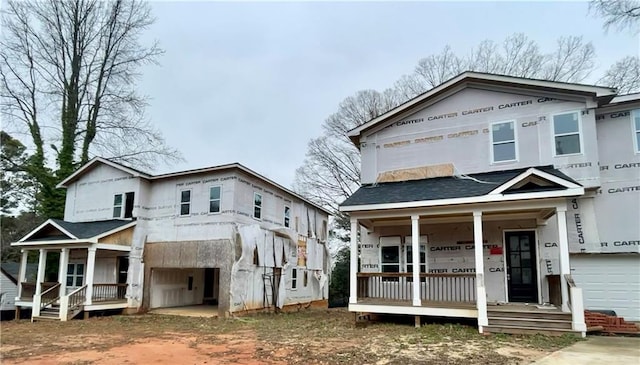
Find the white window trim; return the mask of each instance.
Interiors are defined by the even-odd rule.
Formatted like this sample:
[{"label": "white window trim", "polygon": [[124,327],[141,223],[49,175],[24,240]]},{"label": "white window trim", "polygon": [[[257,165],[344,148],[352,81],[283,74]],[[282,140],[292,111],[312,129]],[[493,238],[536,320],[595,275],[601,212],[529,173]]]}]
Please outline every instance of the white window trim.
[{"label": "white window trim", "polygon": [[[113,198],[114,202],[112,210],[112,218],[116,218],[121,219],[124,217],[125,203],[126,197],[126,193],[115,193]],[[115,196],[116,196],[119,195],[121,196],[121,204],[119,205],[120,209],[120,214],[118,217],[114,216],[113,215],[113,210],[117,207],[119,206],[115,205]]]},{"label": "white window trim", "polygon": [[[283,214],[283,226],[286,228],[291,228],[291,207],[288,205],[284,205]],[[287,226],[286,221],[287,216],[286,214],[287,208],[289,208],[289,223]]]},{"label": "white window trim", "polygon": [[70,275],[65,272],[65,284],[69,276],[73,277],[73,281],[71,286],[67,286],[67,288],[78,288],[80,287],[75,285],[75,284],[77,276],[75,272],[78,264],[83,264],[82,282],[81,286],[86,284],[87,262],[86,262],[82,259],[70,259],[68,263],[67,262],[67,267],[70,265],[74,265],[74,273]]},{"label": "white window trim", "polygon": [[[491,165],[510,163],[519,161],[518,141],[517,124],[515,120],[507,120],[501,121],[491,123],[489,128],[490,134],[490,149]],[[515,153],[515,159],[507,160],[495,161],[494,151],[493,130],[493,126],[497,124],[504,124],[507,123],[513,123],[514,139],[513,138]],[[500,144],[511,143],[511,141],[503,141],[495,143]]]},{"label": "white window trim", "polygon": [[381,238],[386,237],[384,236],[379,238],[378,244],[379,248],[378,252],[379,264],[379,270],[382,274],[383,270],[383,265],[387,266],[396,265],[395,263],[393,264],[389,263],[383,264],[382,259],[383,258],[382,253],[382,247],[388,247],[392,246],[394,247],[398,247],[398,262],[397,264],[399,268],[398,271],[403,272],[404,265],[402,245],[401,238],[397,236],[385,236],[388,237],[398,237],[399,239],[398,243],[392,242],[381,242]]},{"label": "white window trim", "polygon": [[[408,270],[408,266],[414,264],[408,260],[412,260],[412,256],[408,255],[409,250],[412,249],[412,245],[410,243],[408,244],[405,243],[404,248],[405,246],[404,252],[403,252],[405,256],[404,259],[404,271],[401,272],[406,272],[408,273],[413,272]],[[425,251],[425,260],[426,260],[427,252],[427,244],[425,243],[419,243],[419,250],[424,247]],[[419,266],[427,266],[427,262],[425,261],[424,262],[420,262]]]},{"label": "white window trim", "polygon": [[[298,279],[299,281],[298,273],[298,269],[297,267],[293,267],[292,269],[291,278],[291,290],[297,290],[298,288]],[[296,273],[295,278],[293,274],[293,273],[295,272]],[[294,285],[295,282],[295,287]]]},{"label": "white window trim", "polygon": [[[255,192],[254,191],[254,196],[252,204],[253,210],[252,208],[253,214],[252,215],[253,219],[260,220],[261,222],[263,214],[263,209],[264,203],[262,194]],[[260,217],[256,217],[255,214],[255,208],[258,206],[254,203],[256,203],[256,195],[260,196]]]},{"label": "white window trim", "polygon": [[[221,214],[222,210],[222,185],[213,185],[209,186],[209,199],[208,214],[212,215]],[[218,198],[219,204],[219,211],[217,212],[211,212],[211,201],[215,200],[217,199],[215,199],[211,199],[211,189],[215,187],[217,187],[220,189],[219,200]]]},{"label": "white window trim", "polygon": [[636,110],[631,110],[630,114],[633,143],[634,149],[634,153],[636,154],[640,154],[640,145],[638,142],[638,136],[640,133],[640,129],[636,129],[635,120],[636,114],[639,118],[640,116],[640,109],[634,109]]},{"label": "white window trim", "polygon": [[[178,216],[181,217],[188,217],[192,215],[192,211],[193,193],[192,189],[181,189],[180,191],[179,189],[178,200]],[[189,214],[182,214],[182,204],[187,204],[182,202],[182,192],[185,192],[183,191],[188,191],[190,192],[189,197],[189,203],[188,201],[189,207]]]},{"label": "white window trim", "polygon": [[[567,111],[556,113],[551,115],[551,127],[552,143],[553,157],[557,157],[578,156],[584,154],[583,135],[582,130],[582,110],[573,110],[571,111]],[[579,137],[580,153],[561,154],[557,154],[556,143],[556,137],[559,136],[566,136],[575,134],[577,132],[559,134],[557,135],[555,133],[555,116],[560,115],[570,114],[575,113],[578,115],[578,133]]]}]

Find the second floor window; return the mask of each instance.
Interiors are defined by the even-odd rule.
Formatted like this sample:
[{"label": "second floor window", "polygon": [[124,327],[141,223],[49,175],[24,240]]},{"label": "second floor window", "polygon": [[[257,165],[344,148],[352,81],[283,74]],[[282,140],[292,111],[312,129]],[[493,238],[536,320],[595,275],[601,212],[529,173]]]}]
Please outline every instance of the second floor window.
[{"label": "second floor window", "polygon": [[284,209],[284,226],[288,228],[290,227],[290,214],[291,210],[289,206],[285,206]]},{"label": "second floor window", "polygon": [[133,214],[134,192],[130,192],[126,193],[114,194],[113,218],[132,218]]},{"label": "second floor window", "polygon": [[182,190],[180,196],[180,215],[182,216],[186,216],[190,215],[191,194],[191,190]]},{"label": "second floor window", "polygon": [[493,123],[491,128],[492,154],[492,162],[497,162],[512,161],[516,160],[516,148],[515,123],[512,121],[508,122]]},{"label": "second floor window", "polygon": [[555,149],[555,155],[557,156],[581,153],[581,143],[579,112],[572,112],[570,113],[559,114],[553,116],[554,141]]},{"label": "second floor window", "polygon": [[210,192],[209,211],[211,213],[219,213],[221,209],[221,187],[219,186],[215,186],[210,188]]},{"label": "second floor window", "polygon": [[262,198],[261,194],[255,193],[254,194],[254,210],[253,217],[257,219],[261,219],[262,203]]},{"label": "second floor window", "polygon": [[634,129],[635,153],[640,153],[640,109],[636,110],[634,110],[632,114],[632,121]]}]

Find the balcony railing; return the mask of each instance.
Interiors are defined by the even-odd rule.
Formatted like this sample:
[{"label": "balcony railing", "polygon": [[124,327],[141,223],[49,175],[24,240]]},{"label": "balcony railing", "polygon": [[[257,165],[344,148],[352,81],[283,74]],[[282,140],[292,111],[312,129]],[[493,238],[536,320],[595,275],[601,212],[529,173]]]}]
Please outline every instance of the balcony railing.
[{"label": "balcony railing", "polygon": [[[450,302],[459,303],[475,303],[476,299],[476,289],[475,274],[434,274],[420,273],[420,297],[422,301]],[[413,273],[357,273],[357,293],[358,299],[369,298],[406,301],[413,299]]]},{"label": "balcony railing", "polygon": [[126,292],[127,284],[93,284],[92,302],[119,301],[125,300],[125,296]]}]

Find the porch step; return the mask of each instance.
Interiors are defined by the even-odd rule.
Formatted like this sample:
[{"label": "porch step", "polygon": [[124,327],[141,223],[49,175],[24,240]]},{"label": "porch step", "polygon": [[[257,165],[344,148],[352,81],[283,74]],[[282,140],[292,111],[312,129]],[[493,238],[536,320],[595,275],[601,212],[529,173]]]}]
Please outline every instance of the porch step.
[{"label": "porch step", "polygon": [[490,326],[504,327],[503,326],[509,327],[530,328],[543,328],[557,330],[555,329],[566,330],[572,330],[572,324],[571,319],[567,320],[549,319],[523,318],[501,317],[489,317],[488,322]]},{"label": "porch step", "polygon": [[577,335],[579,334],[570,329],[552,329],[544,327],[536,327],[514,326],[498,326],[491,325],[483,327],[484,333],[496,333],[519,334],[542,334],[554,336],[561,336],[565,334],[573,334]]},{"label": "porch step", "polygon": [[495,318],[508,318],[531,319],[553,320],[558,321],[566,321],[571,322],[572,318],[572,314],[558,311],[546,310],[529,310],[507,309],[489,309],[487,312],[488,317]]}]

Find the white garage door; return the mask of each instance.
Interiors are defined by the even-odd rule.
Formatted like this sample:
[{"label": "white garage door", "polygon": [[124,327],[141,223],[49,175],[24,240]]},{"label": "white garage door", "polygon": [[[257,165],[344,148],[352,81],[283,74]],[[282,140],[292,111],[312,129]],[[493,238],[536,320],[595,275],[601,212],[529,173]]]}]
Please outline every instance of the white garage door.
[{"label": "white garage door", "polygon": [[616,314],[630,321],[640,321],[640,255],[633,255],[595,254],[593,255],[577,255],[571,257],[571,273],[577,286],[582,288],[584,300],[585,309],[593,309],[614,310]]}]

